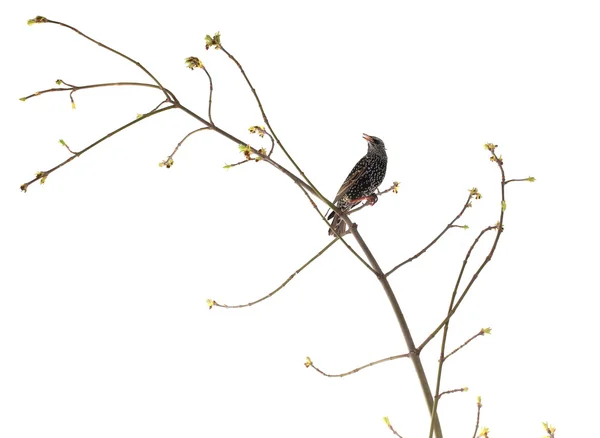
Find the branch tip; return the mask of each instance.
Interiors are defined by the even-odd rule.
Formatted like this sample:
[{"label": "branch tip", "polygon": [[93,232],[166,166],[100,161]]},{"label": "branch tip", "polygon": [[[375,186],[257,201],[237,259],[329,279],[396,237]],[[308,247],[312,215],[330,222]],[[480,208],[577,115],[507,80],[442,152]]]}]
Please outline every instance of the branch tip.
[{"label": "branch tip", "polygon": [[27,25],[31,26],[35,24],[38,24],[45,23],[48,21],[45,17],[41,16],[36,16],[36,17],[27,21]]},{"label": "branch tip", "polygon": [[193,70],[197,68],[204,68],[204,66],[200,59],[196,57],[189,57],[185,59],[186,67],[190,69],[191,70]]},{"label": "branch tip", "polygon": [[217,32],[211,37],[210,35],[206,35],[205,40],[205,47],[207,51],[210,47],[214,47],[217,50],[221,48],[220,33],[221,32]]}]

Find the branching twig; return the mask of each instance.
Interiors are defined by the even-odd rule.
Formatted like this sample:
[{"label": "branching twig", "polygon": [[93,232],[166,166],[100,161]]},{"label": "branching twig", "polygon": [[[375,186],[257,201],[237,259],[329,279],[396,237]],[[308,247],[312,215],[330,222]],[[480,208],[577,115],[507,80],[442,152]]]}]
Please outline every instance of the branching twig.
[{"label": "branching twig", "polygon": [[166,90],[154,75],[153,75],[140,63],[118,51],[90,37],[71,26],[61,22],[51,20],[44,17],[39,16],[34,19],[30,20],[29,24],[38,23],[50,23],[65,27],[75,32],[81,36],[105,49],[110,51],[124,58],[137,66],[152,79],[165,95],[168,100],[174,103],[178,102],[174,95]]},{"label": "branching twig", "polygon": [[[145,83],[133,82],[120,82],[106,83],[96,84],[81,86],[77,86],[68,84],[60,79],[55,82],[60,85],[64,84],[68,86],[68,88],[53,88],[47,89],[33,93],[27,96],[20,98],[21,101],[25,101],[31,98],[39,96],[43,94],[55,92],[69,91],[72,93],[80,90],[116,86],[135,86],[148,87],[152,88],[161,89],[157,85]],[[171,96],[173,94],[167,89],[165,89]]]},{"label": "branching twig", "polygon": [[208,299],[209,308],[215,307],[228,308],[238,308],[249,307],[265,300],[269,298],[278,292],[282,289],[298,274],[330,248],[338,239],[333,239],[321,250],[308,261],[304,264],[298,269],[289,276],[280,286],[270,293],[264,296],[257,300],[250,302],[246,304],[238,305],[231,305],[221,304],[211,299]]},{"label": "branching twig", "polygon": [[407,358],[411,356],[411,353],[406,353],[404,354],[392,356],[369,363],[356,368],[347,372],[342,373],[338,374],[332,374],[326,373],[314,365],[311,359],[308,356],[305,364],[306,368],[311,367],[324,376],[329,377],[344,377],[358,372],[366,368],[389,361],[402,358]]},{"label": "branching twig", "polygon": [[145,114],[138,118],[114,130],[85,148],[77,152],[71,152],[72,154],[70,157],[49,170],[36,173],[36,177],[30,181],[21,185],[20,187],[23,192],[26,192],[29,185],[39,180],[44,182],[48,175],[75,159],[105,140],[111,137],[115,134],[149,117],[174,108],[173,104],[172,106],[161,108],[153,112]]},{"label": "branching twig", "polygon": [[[503,230],[503,226],[504,214],[506,209],[505,192],[506,181],[502,158],[497,156],[495,152],[497,146],[490,143],[483,146],[491,153],[490,159],[497,164],[501,175],[500,183],[501,201],[499,220],[496,226],[487,228],[482,231],[478,237],[478,239],[486,232],[494,227],[497,231],[495,239],[487,256],[481,264],[471,279],[467,287],[468,290],[477,278],[479,274],[492,258]],[[432,413],[432,417],[437,414],[438,395],[440,391],[441,377],[444,362],[445,350],[450,319],[461,300],[454,305],[457,292],[471,252],[477,241],[475,241],[464,260],[451,297],[447,315],[447,319],[444,325],[444,330],[440,350],[440,359],[438,365],[436,388],[435,392],[436,396],[433,407]],[[430,427],[429,438],[432,438],[434,431],[434,425],[432,420]],[[467,293],[463,291],[462,300]]]},{"label": "branching twig", "polygon": [[[430,342],[445,325],[447,322],[456,311],[480,272],[482,268],[480,267],[469,283],[452,309],[452,310],[438,326],[422,343],[418,348],[418,351],[422,351],[426,345]],[[497,226],[488,226],[480,232],[469,249],[463,261],[463,267],[457,281],[460,281],[464,272],[464,268],[472,252],[484,234],[497,228]]]},{"label": "branching twig", "polygon": [[482,336],[486,334],[491,334],[491,328],[482,328],[481,330],[466,341],[461,345],[445,356],[442,360],[445,361],[451,356],[467,345],[475,339],[480,336]]},{"label": "branching twig", "polygon": [[220,37],[217,48],[223,51],[237,66],[242,74],[253,94],[262,115],[264,121],[269,130],[284,153],[309,186],[314,190],[316,195],[331,208],[332,206],[331,202],[326,199],[316,188],[291,156],[287,151],[280,140],[277,136],[268,119],[260,99],[242,66],[235,57],[224,48],[220,42]]},{"label": "branching twig", "polygon": [[418,253],[397,265],[385,274],[387,278],[390,275],[398,269],[406,264],[411,262],[422,255],[430,248],[451,228],[456,227],[454,224],[460,218],[467,208],[471,205],[471,199],[476,196],[471,189],[467,200],[463,207],[457,216],[444,228],[440,234],[436,237],[424,248],[420,251]]}]

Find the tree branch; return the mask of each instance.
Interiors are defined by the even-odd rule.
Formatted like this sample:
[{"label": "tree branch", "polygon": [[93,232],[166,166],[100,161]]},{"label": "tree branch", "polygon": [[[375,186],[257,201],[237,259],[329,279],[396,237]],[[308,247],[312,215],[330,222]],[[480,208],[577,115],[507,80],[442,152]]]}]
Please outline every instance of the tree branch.
[{"label": "tree branch", "polygon": [[390,361],[397,359],[410,357],[412,353],[406,353],[404,354],[392,356],[369,363],[361,366],[349,371],[338,374],[330,374],[326,373],[314,365],[310,358],[308,356],[305,364],[306,368],[311,367],[321,374],[327,377],[344,377],[358,372],[366,368],[374,366],[385,362]]},{"label": "tree branch", "polygon": [[252,306],[269,298],[278,292],[282,289],[298,274],[308,266],[330,248],[335,242],[336,244],[337,239],[332,239],[327,245],[309,260],[298,269],[289,276],[280,286],[270,293],[264,296],[257,300],[250,302],[246,304],[238,305],[231,305],[221,304],[209,298],[207,301],[209,308],[215,307],[228,308],[241,308],[248,307]]},{"label": "tree branch", "polygon": [[390,275],[398,269],[406,264],[411,262],[416,259],[422,255],[430,248],[451,228],[455,227],[455,223],[470,206],[472,198],[475,196],[471,190],[468,197],[466,202],[463,207],[459,213],[444,229],[440,234],[436,237],[424,248],[420,251],[418,253],[397,265],[385,274],[386,277]]}]

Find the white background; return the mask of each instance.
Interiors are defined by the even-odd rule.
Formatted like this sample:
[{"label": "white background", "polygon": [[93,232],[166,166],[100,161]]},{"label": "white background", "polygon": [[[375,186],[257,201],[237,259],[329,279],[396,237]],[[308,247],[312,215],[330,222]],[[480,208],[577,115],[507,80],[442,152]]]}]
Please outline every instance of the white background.
[{"label": "white background", "polygon": [[[52,86],[57,78],[80,85],[112,81],[148,81],[139,68],[56,25],[26,26],[26,20],[38,15],[66,22],[143,63],[188,106],[205,115],[208,85],[204,73],[185,69],[184,57],[198,55],[214,77],[214,123],[258,147],[266,144],[246,131],[262,119],[239,72],[223,52],[203,50],[203,36],[221,31],[223,45],[242,61],[280,138],[318,188],[332,198],[353,164],[367,151],[362,132],[383,138],[390,158],[384,188],[398,179],[401,191],[353,217],[385,271],[420,250],[456,215],[474,185],[484,194],[459,222],[471,228],[451,230],[430,252],[389,277],[418,344],[442,319],[464,254],[480,229],[496,222],[499,205],[499,171],[481,145],[488,142],[499,144],[509,179],[535,176],[538,182],[508,184],[505,230],[496,254],[453,319],[448,346],[452,349],[483,327],[493,327],[492,337],[479,338],[446,364],[442,390],[468,386],[470,392],[443,397],[439,408],[446,437],[472,436],[478,394],[483,397],[482,423],[496,436],[542,436],[541,421],[550,421],[564,438],[590,435],[598,408],[597,339],[598,194],[600,70],[598,66],[599,15],[592,2],[400,2],[193,2],[56,2],[15,3],[3,16],[1,223],[0,368],[0,437],[166,437],[299,436],[391,437],[381,418],[386,414],[404,438],[427,436],[427,411],[409,360],[390,362],[342,379],[328,379],[303,366],[306,355],[326,371],[341,372],[406,349],[389,303],[375,278],[339,243],[271,299],[247,310],[207,309],[206,298],[236,305],[269,293],[328,242],[327,229],[293,183],[264,163],[251,163],[225,171],[222,166],[242,159],[236,145],[212,133],[200,133],[183,145],[171,170],[157,167],[186,133],[199,126],[183,112],[158,115],[107,141],[21,194],[18,186],[69,156],[59,138],[78,150],[160,102],[160,92],[121,88],[75,93],[77,109],[72,111],[67,94],[50,94],[21,103],[18,98]],[[432,386],[440,339],[436,339],[422,355]],[[490,232],[474,255],[469,274],[483,260],[493,238]],[[273,157],[287,165],[280,150]]]}]

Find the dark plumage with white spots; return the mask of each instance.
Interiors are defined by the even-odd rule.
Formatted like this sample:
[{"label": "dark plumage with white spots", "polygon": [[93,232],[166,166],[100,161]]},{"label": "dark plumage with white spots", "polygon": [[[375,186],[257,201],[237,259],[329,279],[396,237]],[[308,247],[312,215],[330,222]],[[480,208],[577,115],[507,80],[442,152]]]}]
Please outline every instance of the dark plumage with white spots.
[{"label": "dark plumage with white spots", "polygon": [[[386,173],[387,163],[387,155],[385,151],[385,146],[382,140],[376,137],[363,134],[363,138],[368,141],[368,150],[366,155],[358,161],[339,190],[333,202],[341,211],[346,212],[362,201],[368,200],[372,204],[378,200],[375,191],[382,183]],[[332,226],[338,235],[342,235],[346,233],[346,223],[338,216],[333,211],[328,215],[328,219],[333,219]],[[333,229],[329,228],[329,235],[334,235]]]}]

